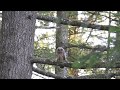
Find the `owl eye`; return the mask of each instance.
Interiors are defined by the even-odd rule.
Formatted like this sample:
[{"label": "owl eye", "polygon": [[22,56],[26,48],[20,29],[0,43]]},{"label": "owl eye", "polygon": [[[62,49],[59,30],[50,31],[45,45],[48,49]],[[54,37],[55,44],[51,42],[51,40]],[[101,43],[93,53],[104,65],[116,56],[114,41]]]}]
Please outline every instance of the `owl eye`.
[{"label": "owl eye", "polygon": [[60,51],[60,49],[57,50]]},{"label": "owl eye", "polygon": [[64,49],[59,49],[62,51]]}]

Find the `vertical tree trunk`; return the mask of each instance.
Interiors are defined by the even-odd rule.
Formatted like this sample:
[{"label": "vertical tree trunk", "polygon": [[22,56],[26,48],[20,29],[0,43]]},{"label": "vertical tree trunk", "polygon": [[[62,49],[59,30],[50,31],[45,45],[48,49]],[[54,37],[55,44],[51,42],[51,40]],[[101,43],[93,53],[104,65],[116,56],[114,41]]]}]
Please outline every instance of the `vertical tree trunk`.
[{"label": "vertical tree trunk", "polygon": [[[58,27],[60,27],[56,29],[56,49],[57,47],[61,47],[65,48],[65,47],[68,42],[68,26],[66,25],[59,24],[59,20],[57,26]],[[57,15],[58,19],[65,18],[67,18],[67,11],[57,11]]]},{"label": "vertical tree trunk", "polygon": [[1,43],[0,50],[0,79],[30,79],[32,74],[32,69],[30,61],[30,57],[34,56],[33,55],[34,44],[34,34],[35,28],[36,16],[36,12],[32,11],[3,11],[2,18],[2,27],[1,32],[0,32],[2,37],[1,38],[0,45]]},{"label": "vertical tree trunk", "polygon": [[[61,27],[57,29],[56,30],[56,48],[59,47],[63,47],[67,53],[67,49],[65,49],[66,44],[67,46],[68,40],[68,26],[59,24],[59,20],[57,26],[57,27]],[[63,69],[59,67],[56,67],[55,69],[55,73],[63,77],[65,77],[67,74],[67,69],[65,66]],[[67,11],[57,11],[57,16],[59,19],[63,18],[67,18]]]}]

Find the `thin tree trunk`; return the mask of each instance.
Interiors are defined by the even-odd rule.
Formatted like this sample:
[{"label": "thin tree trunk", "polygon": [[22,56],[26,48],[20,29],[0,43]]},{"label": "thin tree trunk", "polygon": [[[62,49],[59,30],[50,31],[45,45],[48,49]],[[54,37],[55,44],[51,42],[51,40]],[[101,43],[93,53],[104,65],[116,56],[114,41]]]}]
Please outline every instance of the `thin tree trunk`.
[{"label": "thin tree trunk", "polygon": [[[68,26],[64,25],[61,25],[58,20],[57,27],[61,27],[57,29],[56,30],[56,48],[61,47],[63,47],[65,50],[67,54],[67,49],[65,49],[66,44],[67,46],[68,40]],[[63,77],[66,77],[67,75],[67,69],[65,66],[63,69],[59,67],[57,67],[55,68],[55,72],[58,76],[59,75]],[[67,16],[67,12],[65,11],[57,11],[57,16],[59,19],[64,18],[68,17]]]},{"label": "thin tree trunk", "polygon": [[30,59],[33,55],[34,45],[34,34],[35,28],[36,16],[36,12],[34,11],[3,11],[2,18],[2,27],[1,32],[0,32],[2,37],[1,38],[0,45],[1,43],[0,50],[0,79],[30,79],[32,74],[32,69]]}]

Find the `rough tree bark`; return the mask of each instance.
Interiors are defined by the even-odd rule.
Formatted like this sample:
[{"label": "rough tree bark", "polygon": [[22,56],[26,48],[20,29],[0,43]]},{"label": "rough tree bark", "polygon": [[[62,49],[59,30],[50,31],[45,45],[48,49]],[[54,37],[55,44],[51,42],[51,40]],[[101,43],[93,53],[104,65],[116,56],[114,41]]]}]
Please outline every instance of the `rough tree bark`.
[{"label": "rough tree bark", "polygon": [[1,43],[0,50],[0,79],[30,79],[32,74],[32,67],[30,61],[30,57],[34,56],[33,55],[33,51],[34,47],[33,42],[34,44],[34,33],[35,29],[36,15],[36,11],[3,11],[2,14],[2,26],[1,33],[0,31],[2,38],[1,36],[0,45]]},{"label": "rough tree bark", "polygon": [[[58,19],[57,27],[61,27],[59,28],[57,28],[56,31],[56,48],[61,47],[63,47],[65,50],[67,54],[67,49],[66,51],[65,47],[68,42],[68,26],[64,25],[61,25],[59,21],[60,21],[61,18],[66,18],[67,16],[67,12],[65,11],[57,11],[57,15]],[[65,66],[63,69],[59,67],[57,67],[55,68],[55,72],[58,76],[59,75],[63,77],[66,77],[67,75],[67,69]]]}]

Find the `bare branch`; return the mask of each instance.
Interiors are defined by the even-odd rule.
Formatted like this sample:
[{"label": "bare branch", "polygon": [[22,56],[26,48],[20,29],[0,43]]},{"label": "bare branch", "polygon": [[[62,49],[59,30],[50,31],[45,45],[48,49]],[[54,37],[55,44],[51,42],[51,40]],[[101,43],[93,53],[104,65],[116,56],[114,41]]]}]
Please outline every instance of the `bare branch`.
[{"label": "bare branch", "polygon": [[37,59],[39,58],[33,58],[35,59],[31,60],[32,65],[34,63],[46,64],[51,65],[55,65],[63,67],[71,67],[72,65],[72,63],[64,63],[58,62],[54,60],[55,61],[48,60],[50,59],[43,58]]},{"label": "bare branch", "polygon": [[108,68],[106,67],[113,68],[120,68],[120,62],[115,62],[113,66],[111,65],[109,66],[108,64],[107,66],[105,62],[101,62],[97,63],[90,67],[89,64],[87,64],[77,67],[73,67],[72,64],[74,63],[70,62],[72,63],[68,62],[70,63],[66,62],[62,63],[62,62],[53,61],[48,59],[42,58],[43,59],[39,58],[41,59],[37,58],[33,58],[31,61],[32,65],[34,63],[46,64],[50,65],[54,65],[62,67],[66,67],[80,69],[93,68]]},{"label": "bare branch", "polygon": [[35,73],[32,74],[41,78],[45,79],[47,79]]},{"label": "bare branch", "polygon": [[[93,31],[93,29],[91,29],[91,30],[88,37],[87,37],[86,42],[87,44],[87,42],[91,36]],[[95,19],[89,22],[92,23],[94,24],[96,21],[98,17],[98,15],[96,15]],[[99,14],[95,11],[92,15],[91,19],[92,18],[94,18],[92,17],[96,14]],[[90,18],[90,17],[89,16],[89,18]]]},{"label": "bare branch", "polygon": [[95,51],[95,50],[100,51],[107,51],[107,48],[104,46],[99,46],[98,48],[98,45],[93,47],[88,46],[84,44],[78,45],[68,44],[68,46],[65,46],[68,48],[77,47],[81,49],[85,48],[86,49],[91,49]]},{"label": "bare branch", "polygon": [[115,76],[119,76],[120,74],[120,72],[116,73],[104,74],[103,74],[89,75],[76,77],[62,77],[58,75],[48,72],[43,71],[37,68],[34,68],[33,66],[33,71],[46,76],[55,78],[56,79],[110,79]]},{"label": "bare branch", "polygon": [[37,68],[34,68],[33,66],[33,71],[46,76],[52,77],[56,79],[64,79],[64,78],[55,74],[48,72],[43,71]]},{"label": "bare branch", "polygon": [[120,72],[116,73],[112,73],[106,74],[102,74],[90,75],[82,76],[74,78],[76,79],[110,79],[115,76],[120,76]]},{"label": "bare branch", "polygon": [[[99,13],[100,16],[103,16],[109,19],[111,19],[111,21],[114,21],[119,22],[119,20],[111,18],[111,17],[104,15],[102,15]],[[94,14],[93,13],[88,11],[88,13]]]},{"label": "bare branch", "polygon": [[[62,19],[60,20],[60,24],[64,24],[64,25],[72,25],[72,26],[78,26],[78,27],[86,27],[86,28],[99,29],[99,30],[105,30],[108,31],[109,26],[108,25],[97,25],[97,24],[84,23],[77,20],[68,20],[68,19]],[[56,23],[58,21],[58,18],[55,18],[55,17],[49,17],[49,16],[41,16],[41,15],[39,15],[37,16],[37,19],[39,19],[39,20],[45,20],[45,21],[55,22]],[[116,27],[117,28],[116,26],[112,26],[112,27]],[[118,21],[118,20],[114,20],[114,21]],[[55,27],[55,28],[59,28],[59,27]],[[0,14],[1,16],[2,14]],[[54,28],[54,27],[53,27]],[[48,29],[48,28],[47,28]],[[51,28],[50,29],[51,29]]]},{"label": "bare branch", "polygon": [[[65,19],[61,19],[60,22],[60,24],[69,25],[81,27],[83,27],[95,29],[104,30],[108,31],[109,26],[107,25],[100,25],[87,23],[84,23],[77,20],[71,20]],[[37,18],[37,19],[42,20],[53,22],[57,23],[58,22],[58,18],[45,16],[38,15]],[[111,26],[116,28],[118,27],[115,26]]]},{"label": "bare branch", "polygon": [[45,29],[56,29],[61,27],[54,27],[42,26],[36,26],[36,28]]}]

